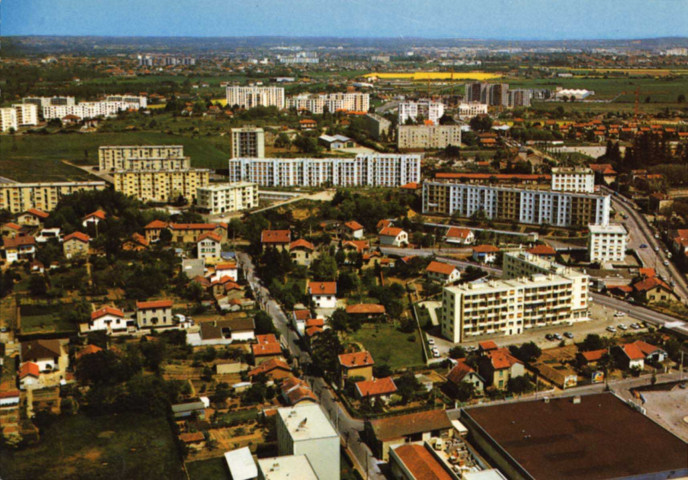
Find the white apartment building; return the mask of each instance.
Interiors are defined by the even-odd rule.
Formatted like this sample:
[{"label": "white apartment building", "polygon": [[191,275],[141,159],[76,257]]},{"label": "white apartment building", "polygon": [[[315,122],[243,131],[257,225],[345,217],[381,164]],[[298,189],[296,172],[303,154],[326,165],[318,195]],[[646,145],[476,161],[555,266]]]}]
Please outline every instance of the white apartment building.
[{"label": "white apartment building", "polygon": [[248,127],[232,128],[230,132],[230,140],[231,158],[248,157],[265,157],[264,136],[264,131],[262,128]]},{"label": "white apartment building", "polygon": [[331,113],[341,110],[350,111],[368,112],[369,108],[369,93],[347,92],[345,93],[315,94],[301,94],[287,98],[287,107],[299,110],[305,110],[315,114],[323,114],[326,108]]},{"label": "white apartment building", "polygon": [[229,183],[213,184],[197,188],[197,206],[211,214],[219,214],[238,211],[257,207],[259,202],[258,189],[256,183],[244,182]]},{"label": "white apartment building", "polygon": [[34,126],[38,124],[38,108],[36,105],[28,103],[27,104],[21,103],[23,104],[15,104],[11,106],[16,110],[16,114],[17,122],[18,126]]},{"label": "white apartment building", "polygon": [[594,192],[594,173],[592,169],[579,167],[556,167],[552,169],[552,182],[551,187],[554,191],[577,192],[583,192],[590,193]]},{"label": "white apartment building", "polygon": [[427,99],[423,99],[416,102],[400,102],[398,108],[398,125],[404,125],[409,119],[415,122],[420,114],[424,120],[429,120],[438,125],[440,119],[444,114],[445,109],[444,104]]},{"label": "white apartment building", "polygon": [[177,169],[181,170],[190,168],[190,161],[188,157],[184,157],[183,145],[117,145],[115,146],[100,146],[98,153],[100,171],[121,170],[172,170]]},{"label": "white apartment building", "polygon": [[560,227],[585,226],[589,224],[604,225],[609,224],[610,206],[610,196],[586,193],[562,192],[488,185],[468,184],[438,181],[424,181],[423,186],[423,213],[451,215],[456,214],[462,217],[470,217],[479,211],[485,212],[485,217],[530,224],[547,224]]},{"label": "white apartment building", "polygon": [[36,105],[41,112],[43,107],[54,105],[63,105],[72,106],[76,104],[75,97],[65,96],[56,96],[52,97],[25,97],[22,99],[22,103],[27,104],[32,104]]},{"label": "white apartment building", "polygon": [[319,479],[340,480],[340,443],[339,436],[318,404],[309,403],[293,407],[278,408],[277,413],[277,439],[279,456],[292,455],[305,455]]},{"label": "white apartment building", "polygon": [[458,107],[458,115],[461,120],[469,119],[479,115],[486,115],[488,112],[488,105],[476,102],[471,102],[469,103],[460,103]]},{"label": "white apartment building", "polygon": [[55,118],[61,119],[68,115],[73,115],[83,119],[87,118],[106,117],[115,117],[120,111],[138,110],[147,106],[147,97],[114,96],[110,96],[108,100],[89,102],[81,102],[77,104],[53,104],[42,107],[43,118],[47,120]]},{"label": "white apartment building", "polygon": [[461,145],[461,125],[400,125],[398,127],[398,147],[400,150],[407,149],[440,149],[445,148],[450,145],[457,146]]},{"label": "white apartment building", "polygon": [[16,109],[11,107],[4,108],[0,108],[0,132],[7,132],[11,129],[16,131],[18,128],[18,124],[17,120]]},{"label": "white apartment building", "polygon": [[285,101],[284,88],[280,87],[246,86],[227,86],[226,93],[227,105],[231,106],[238,105],[239,107],[247,109],[259,106],[269,107],[270,106],[275,106],[279,109],[285,109]]},{"label": "white apartment building", "polygon": [[198,188],[209,184],[210,169],[187,169],[185,170],[137,170],[133,171],[117,170],[111,173],[115,191],[119,191],[126,195],[134,197],[144,202],[148,201],[166,203],[175,201],[178,197],[182,197],[192,203],[196,198]]},{"label": "white apartment building", "polygon": [[598,225],[589,225],[588,248],[589,260],[592,262],[624,262],[628,237],[628,233],[622,225],[618,224],[611,224],[606,226]]},{"label": "white apartment building", "polygon": [[588,319],[587,310],[574,309],[573,280],[562,276],[553,274],[535,274],[529,277],[522,277],[517,279],[471,283],[459,286],[446,287],[443,291],[441,330],[444,337],[455,343],[469,341],[477,336],[490,334],[513,335],[521,334],[527,329],[561,324]]},{"label": "white apartment building", "polygon": [[262,186],[318,186],[328,184],[336,186],[359,186],[398,187],[407,183],[420,181],[420,172],[421,160],[419,155],[384,154],[376,153],[372,154],[360,154],[353,158],[301,158],[291,159],[269,158],[238,158],[229,160],[229,182],[249,181]]},{"label": "white apartment building", "polygon": [[4,183],[0,184],[0,210],[7,209],[12,213],[17,214],[28,211],[30,209],[37,209],[47,212],[52,211],[62,197],[79,191],[92,190],[102,190],[106,188],[107,184],[103,181],[84,181],[82,182],[47,182],[25,183]]}]

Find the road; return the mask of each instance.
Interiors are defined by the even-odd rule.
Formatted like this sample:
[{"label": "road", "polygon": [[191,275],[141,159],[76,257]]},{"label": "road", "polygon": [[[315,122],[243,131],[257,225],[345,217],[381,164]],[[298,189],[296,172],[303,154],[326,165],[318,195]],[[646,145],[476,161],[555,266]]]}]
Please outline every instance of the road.
[{"label": "road", "polygon": [[462,249],[421,249],[409,248],[387,247],[381,246],[380,251],[385,255],[392,255],[401,257],[410,256],[419,256],[423,257],[434,256],[439,260],[460,267],[465,268],[469,266],[475,267],[496,275],[501,275],[501,269],[470,261],[463,261],[443,256],[443,254],[456,253],[471,253],[471,247]]},{"label": "road", "polygon": [[[376,460],[367,445],[362,442],[359,433],[363,431],[364,424],[362,420],[350,417],[345,408],[336,400],[335,395],[322,377],[305,377],[320,400],[321,406],[340,435],[342,442],[352,454],[360,472],[368,471],[367,479],[384,480]],[[250,256],[242,252],[238,252],[239,263],[260,307],[272,317],[273,323],[282,336],[293,358],[301,365],[311,362],[309,353],[300,348],[298,335],[289,327],[289,321],[277,302],[272,298],[268,290],[261,284],[259,278],[255,274],[255,267]]]}]

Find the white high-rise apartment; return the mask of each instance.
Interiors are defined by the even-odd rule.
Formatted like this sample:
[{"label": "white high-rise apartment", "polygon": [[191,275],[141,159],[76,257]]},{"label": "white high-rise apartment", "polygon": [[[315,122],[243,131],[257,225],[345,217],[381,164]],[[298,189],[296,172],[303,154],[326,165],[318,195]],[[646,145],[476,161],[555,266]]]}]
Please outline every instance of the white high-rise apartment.
[{"label": "white high-rise apartment", "polygon": [[183,145],[116,145],[112,146],[100,146],[98,151],[100,171],[121,170],[181,170],[190,168],[189,158],[184,156]]},{"label": "white high-rise apartment", "polygon": [[341,110],[363,112],[368,112],[369,108],[369,93],[348,92],[344,93],[318,94],[301,94],[287,98],[287,107],[308,111],[314,114],[323,114],[326,108],[331,113]]},{"label": "white high-rise apartment", "polygon": [[211,184],[197,189],[197,206],[211,214],[220,214],[253,208],[258,206],[259,201],[257,184],[248,182],[229,183]]},{"label": "white high-rise apartment", "polygon": [[27,104],[33,104],[37,106],[41,111],[44,107],[61,105],[70,106],[74,106],[76,102],[75,97],[65,96],[55,96],[53,97],[25,97],[22,99],[22,103]]},{"label": "white high-rise apartment", "polygon": [[443,115],[445,109],[444,104],[427,99],[423,99],[416,102],[403,102],[399,104],[398,111],[398,124],[403,125],[410,119],[415,122],[420,114],[424,120],[429,120],[438,125],[440,119]]},{"label": "white high-rise apartment", "polygon": [[280,87],[246,86],[227,86],[226,93],[227,105],[231,106],[238,105],[239,107],[248,109],[259,106],[269,107],[270,106],[275,106],[279,109],[285,109],[285,101],[284,88]]},{"label": "white high-rise apartment", "polygon": [[416,149],[441,149],[451,145],[458,147],[461,145],[461,136],[462,134],[460,125],[399,125],[397,142],[399,150]]},{"label": "white high-rise apartment", "polygon": [[376,153],[372,154],[360,154],[353,158],[300,158],[292,159],[270,158],[234,158],[229,160],[229,182],[243,181],[254,182],[261,186],[318,186],[328,184],[335,186],[361,186],[398,187],[408,183],[420,181],[421,160],[419,155],[408,155]]},{"label": "white high-rise apartment", "polygon": [[11,129],[18,130],[18,124],[17,120],[16,109],[11,107],[7,107],[5,108],[0,108],[0,131],[7,132]]},{"label": "white high-rise apartment", "polygon": [[594,192],[594,173],[591,168],[573,167],[559,167],[557,168],[552,168],[552,190],[556,191],[577,192],[585,192],[590,193]]},{"label": "white high-rise apartment", "polygon": [[604,226],[600,225],[589,225],[588,248],[589,260],[592,262],[623,262],[625,258],[628,234],[624,227],[618,223]]},{"label": "white high-rise apartment", "polygon": [[15,104],[11,106],[16,110],[16,114],[17,122],[18,126],[34,126],[38,124],[38,107],[33,104]]},{"label": "white high-rise apartment", "polygon": [[264,138],[264,131],[262,128],[248,127],[232,128],[230,132],[230,138],[231,158],[248,157],[265,157]]},{"label": "white high-rise apartment", "polygon": [[319,479],[328,480],[340,480],[340,441],[339,436],[318,404],[307,403],[299,406],[281,408],[277,409],[277,434],[278,452],[280,456],[291,455],[305,455]]}]

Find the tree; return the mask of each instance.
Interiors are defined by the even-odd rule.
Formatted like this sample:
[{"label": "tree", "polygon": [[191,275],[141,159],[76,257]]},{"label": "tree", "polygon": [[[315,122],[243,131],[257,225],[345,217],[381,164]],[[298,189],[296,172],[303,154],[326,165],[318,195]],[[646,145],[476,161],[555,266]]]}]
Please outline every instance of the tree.
[{"label": "tree", "polygon": [[490,130],[493,124],[492,118],[487,115],[479,115],[472,118],[469,123],[471,130],[475,131],[486,132]]},{"label": "tree", "polygon": [[685,94],[679,94],[677,99],[678,103],[684,103],[686,100],[686,98]]},{"label": "tree", "polygon": [[604,341],[599,335],[595,334],[588,334],[580,346],[580,350],[584,351],[600,350],[607,347]]},{"label": "tree", "polygon": [[509,379],[507,383],[507,387],[508,391],[515,394],[519,394],[524,393],[529,390],[533,386],[529,379],[525,376],[517,376]]},{"label": "tree", "polygon": [[402,398],[402,403],[405,404],[412,400],[416,397],[416,393],[421,387],[420,383],[412,372],[405,372],[403,375],[395,380],[395,384],[397,387],[397,392]]},{"label": "tree", "polygon": [[344,351],[338,336],[334,329],[327,329],[314,337],[312,341],[312,350],[314,363],[326,373],[333,374],[338,370],[338,355]]},{"label": "tree", "polygon": [[230,395],[231,391],[229,385],[225,382],[221,382],[217,384],[213,397],[213,401],[217,403],[224,403]]},{"label": "tree", "polygon": [[45,279],[42,275],[32,275],[29,281],[29,291],[32,296],[40,297],[45,295],[47,291],[47,287]]},{"label": "tree", "polygon": [[451,348],[448,353],[450,358],[455,359],[465,358],[466,357],[466,353],[463,347],[457,345]]},{"label": "tree", "polygon": [[276,139],[275,140],[274,146],[277,148],[289,148],[291,145],[291,141],[286,133],[280,133]]},{"label": "tree", "polygon": [[272,334],[278,333],[273,323],[272,318],[269,314],[261,310],[254,317],[255,329],[255,333],[261,335],[273,333]]},{"label": "tree", "polygon": [[542,353],[541,349],[532,341],[523,344],[519,347],[513,346],[510,347],[510,352],[517,358],[522,361],[527,363],[535,361]]},{"label": "tree", "polygon": [[468,382],[463,381],[458,383],[458,385],[453,385],[452,392],[453,390],[454,395],[459,401],[464,402],[468,401],[475,393],[475,389],[474,385]]},{"label": "tree", "polygon": [[346,331],[349,327],[350,317],[346,311],[341,308],[337,308],[332,314],[330,319],[330,323],[333,329],[337,331]]}]

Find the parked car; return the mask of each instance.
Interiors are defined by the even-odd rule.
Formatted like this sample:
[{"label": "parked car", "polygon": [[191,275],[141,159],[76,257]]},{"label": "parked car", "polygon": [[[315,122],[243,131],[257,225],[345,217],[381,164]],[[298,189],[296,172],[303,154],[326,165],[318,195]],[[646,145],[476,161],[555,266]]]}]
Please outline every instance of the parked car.
[{"label": "parked car", "polygon": [[545,335],[545,338],[550,341],[554,340],[555,338],[553,334],[549,333]]},{"label": "parked car", "polygon": [[612,333],[616,333],[616,328],[613,326],[609,326],[605,329],[608,331]]},{"label": "parked car", "polygon": [[646,244],[641,244],[639,248],[643,249],[648,247],[648,245]]},{"label": "parked car", "polygon": [[638,323],[634,323],[630,325],[630,329],[631,328],[635,330],[640,329],[641,327]]},{"label": "parked car", "polygon": [[618,325],[618,328],[623,331],[627,330],[629,328],[624,324],[622,323]]},{"label": "parked car", "polygon": [[659,247],[655,246],[654,248],[655,252],[659,252],[660,248],[659,250]]},{"label": "parked car", "polygon": [[567,338],[572,339],[574,338],[574,334],[571,332],[564,332],[564,336]]},{"label": "parked car", "polygon": [[555,339],[558,340],[563,340],[563,338],[559,333],[555,333],[554,336]]},{"label": "parked car", "polygon": [[435,340],[432,338],[428,338],[427,341],[428,344],[431,345],[435,345]]},{"label": "parked car", "polygon": [[440,356],[440,355],[439,351],[435,350],[433,350],[433,357],[435,358],[439,358]]},{"label": "parked car", "polygon": [[614,314],[614,317],[624,317],[626,315],[625,312],[620,311],[616,311]]}]

